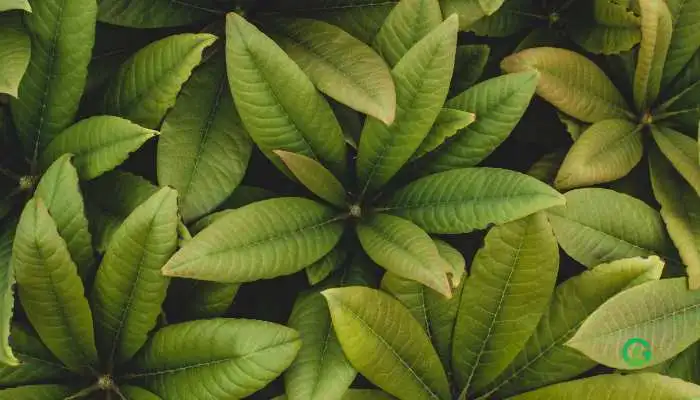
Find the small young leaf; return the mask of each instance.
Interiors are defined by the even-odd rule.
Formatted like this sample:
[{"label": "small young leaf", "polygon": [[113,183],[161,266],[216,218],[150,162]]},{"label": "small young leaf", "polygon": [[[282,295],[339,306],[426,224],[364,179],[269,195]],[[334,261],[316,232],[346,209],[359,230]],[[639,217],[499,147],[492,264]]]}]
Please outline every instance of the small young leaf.
[{"label": "small young leaf", "polygon": [[122,65],[106,91],[101,109],[104,113],[123,117],[147,128],[156,129],[166,113],[174,104],[182,86],[189,77],[193,69],[200,63],[203,50],[211,45],[217,38],[210,34],[194,34],[185,33],[170,36],[152,43],[141,49]]},{"label": "small young leaf", "polygon": [[561,150],[546,154],[533,164],[527,172],[527,174],[539,180],[548,184],[553,184],[557,174],[566,155],[566,150]]},{"label": "small young leaf", "polygon": [[390,180],[413,155],[425,138],[440,112],[448,91],[453,70],[457,35],[457,16],[451,16],[421,40],[407,52],[392,70],[397,92],[397,113],[395,121],[391,126],[387,126],[377,119],[368,118],[361,134],[357,159],[357,173],[362,193],[378,190]]},{"label": "small young leaf", "polygon": [[[177,320],[186,321],[200,319],[209,319],[223,316],[229,309],[233,303],[241,285],[237,284],[212,282],[184,279],[177,279],[172,281],[169,287],[168,298],[171,298],[172,310]],[[166,312],[170,309],[166,308]]]},{"label": "small young leaf", "polygon": [[252,152],[252,143],[235,110],[226,76],[225,57],[218,53],[213,59],[194,71],[190,79],[185,85],[173,108],[165,118],[158,143],[157,162],[158,183],[163,186],[170,186],[178,190],[181,216],[186,223],[194,220],[211,211],[232,194],[243,178]]},{"label": "small young leaf", "polygon": [[45,0],[35,2],[31,14],[26,14],[23,19],[32,43],[31,61],[19,87],[17,98],[10,101],[13,119],[26,154],[34,159],[55,136],[73,123],[86,82],[87,70],[94,44],[97,7],[95,0],[79,0],[73,1]]},{"label": "small young leaf", "polygon": [[271,32],[281,34],[273,37],[293,60],[300,66],[319,90],[338,101],[362,113],[373,116],[388,125],[393,122],[396,111],[396,94],[393,80],[386,62],[365,44],[334,25],[315,20],[295,18],[295,19],[272,20],[270,24]]},{"label": "small young leaf", "polygon": [[[218,282],[239,283],[271,278],[294,273],[315,262],[332,250],[339,240],[343,230],[343,223],[333,209],[308,199],[288,197],[266,200],[242,207],[215,221],[189,241],[170,260],[163,268],[163,273],[167,276],[184,277]],[[238,232],[234,236],[229,232]]]},{"label": "small young leaf", "polygon": [[689,279],[689,286],[691,290],[700,289],[700,202],[697,194],[673,168],[667,160],[656,150],[652,150],[649,160],[649,164],[652,186],[655,197],[661,206],[660,213],[665,223],[669,234],[680,254],[686,268]]},{"label": "small young leaf", "polygon": [[406,278],[418,281],[449,298],[452,296],[451,285],[447,275],[453,272],[452,267],[440,255],[436,246],[430,237],[422,230],[411,222],[395,216],[383,214],[376,214],[358,224],[356,228],[358,237],[364,250],[374,262],[391,272]]},{"label": "small young leaf", "polygon": [[627,120],[617,119],[610,119],[595,123],[581,134],[574,144],[564,160],[556,178],[555,185],[558,189],[563,190],[584,186],[588,186],[611,181],[624,177],[639,163],[643,154],[642,126]]},{"label": "small young leaf", "polygon": [[607,189],[591,188],[574,190],[566,193],[566,206],[553,208],[548,211],[548,216],[560,245],[573,259],[590,268],[602,263],[636,256],[667,255],[671,245],[665,231],[664,224],[658,212],[638,199]]},{"label": "small young leaf", "polygon": [[671,41],[673,26],[672,16],[664,0],[638,0],[641,13],[641,28],[642,36],[635,73],[634,84],[634,100],[638,111],[644,111],[656,101],[660,91],[664,66]]},{"label": "small young leaf", "polygon": [[254,142],[281,170],[286,171],[280,160],[271,151],[284,150],[304,155],[320,161],[339,177],[346,168],[345,155],[345,145],[342,130],[329,105],[300,67],[271,39],[238,14],[228,13],[226,21],[226,52],[228,79],[236,107],[245,126]]},{"label": "small young leaf", "polygon": [[502,374],[492,381],[489,386],[481,391],[485,397],[507,398],[511,395],[573,378],[594,367],[596,363],[565,344],[573,335],[586,318],[607,300],[619,292],[631,286],[651,280],[659,280],[664,264],[658,257],[651,257],[647,259],[637,258],[625,259],[599,265],[591,270],[569,279],[557,287],[547,311],[541,319],[537,328],[524,347]]},{"label": "small young leaf", "polygon": [[115,168],[127,159],[130,153],[138,149],[149,139],[155,136],[159,133],[142,127],[122,118],[111,116],[97,116],[80,121],[59,134],[50,144],[43,153],[41,157],[41,164],[46,168],[64,154],[69,153],[74,154],[73,162],[81,178],[85,180],[93,179]]},{"label": "small young leaf", "polygon": [[290,170],[298,180],[312,192],[321,198],[338,207],[343,208],[347,207],[346,190],[336,177],[321,164],[317,161],[311,158],[298,154],[281,150],[273,151]]},{"label": "small young leaf", "polygon": [[177,193],[172,189],[166,187],[161,189],[134,210],[115,233],[103,258],[92,289],[91,302],[95,320],[96,337],[102,360],[112,366],[119,365],[128,360],[140,349],[147,340],[149,332],[155,327],[167,290],[169,279],[161,275],[160,270],[177,248]]},{"label": "small young leaf", "polygon": [[[381,209],[409,220],[430,233],[460,234],[483,228],[490,224],[501,224],[519,219],[539,211],[555,206],[564,204],[565,200],[563,196],[547,185],[531,177],[516,172],[492,168],[463,168],[435,174],[417,180],[397,191]],[[518,198],[519,202],[512,202],[514,197]]]},{"label": "small young leaf", "polygon": [[461,284],[462,280],[466,274],[466,262],[463,255],[456,249],[446,242],[435,238],[432,238],[437,248],[440,255],[451,267],[451,273],[449,273],[453,288],[457,288]]},{"label": "small young leaf", "polygon": [[8,221],[0,225],[0,332],[0,366],[4,364],[14,367],[20,363],[14,353],[12,348],[9,343],[9,339],[15,299],[14,294],[13,287],[15,283],[15,277],[14,270],[11,264],[12,253],[12,249],[16,226],[15,221]]},{"label": "small young leaf", "polygon": [[490,48],[486,45],[461,45],[457,47],[456,54],[455,67],[451,83],[450,95],[447,97],[451,97],[466,90],[476,83],[480,79],[484,72],[490,53]]},{"label": "small young leaf", "polygon": [[476,118],[475,114],[457,109],[443,108],[438,115],[436,120],[431,129],[412,157],[414,159],[421,157],[437,148],[460,131],[474,122]]},{"label": "small young leaf", "polygon": [[41,199],[32,199],[26,205],[19,222],[13,246],[11,263],[15,271],[20,301],[29,319],[44,343],[67,367],[76,372],[89,373],[98,362],[93,329],[93,320],[87,300],[84,296],[84,288],[70,255],[66,244],[59,234],[55,224]]},{"label": "small young leaf", "polygon": [[22,29],[17,29],[13,26],[2,26],[0,29],[0,59],[4,61],[0,65],[0,93],[5,93],[17,98],[18,94],[18,89],[22,78],[29,64],[31,52],[31,46],[30,37]]},{"label": "small young leaf", "polygon": [[213,0],[178,1],[166,0],[132,1],[128,0],[99,0],[98,18],[100,22],[134,28],[162,28],[186,25],[211,19],[222,13],[217,7],[217,2]]},{"label": "small young leaf", "polygon": [[389,296],[377,290],[356,286],[355,287],[328,289],[322,292],[328,303],[335,332],[346,356],[357,370],[373,383],[394,396],[419,400],[438,399],[448,399],[450,395],[448,382],[444,371],[427,335],[420,325],[400,303]]},{"label": "small young leaf", "polygon": [[382,26],[374,39],[373,46],[390,66],[394,67],[404,55],[426,36],[443,22],[440,6],[438,0],[406,0],[398,2],[386,18]]},{"label": "small young leaf", "polygon": [[567,345],[580,351],[593,360],[610,367],[621,369],[638,369],[660,363],[676,355],[689,346],[700,339],[700,331],[696,328],[700,322],[700,291],[689,291],[686,278],[671,278],[658,281],[648,282],[625,291],[608,300],[587,318]]},{"label": "small young leaf", "polygon": [[502,372],[518,353],[534,331],[549,303],[556,280],[559,262],[559,251],[555,237],[544,213],[537,213],[527,218],[492,228],[485,238],[484,246],[477,254],[473,262],[470,275],[466,281],[457,316],[452,351],[452,363],[458,387],[473,392],[484,387]]},{"label": "small young leaf", "polygon": [[343,264],[347,259],[349,255],[347,249],[342,244],[336,246],[331,251],[318,261],[311,265],[305,268],[308,281],[310,285],[316,285],[325,279],[336,270],[342,267]]},{"label": "small young leaf", "polygon": [[590,399],[627,400],[631,399],[640,400],[679,400],[692,399],[700,395],[700,386],[677,379],[651,373],[624,375],[615,374],[601,375],[559,384],[513,397],[512,400],[532,400],[578,398],[584,396]]},{"label": "small young leaf", "polygon": [[571,13],[574,17],[567,20],[567,30],[573,41],[588,51],[599,54],[609,55],[627,51],[640,42],[641,38],[640,28],[641,20],[629,7],[629,0],[621,2],[615,2],[608,0],[594,0],[590,2],[575,2],[571,8],[567,9],[567,13]]},{"label": "small young leaf", "polygon": [[30,385],[0,390],[0,400],[48,400],[65,399],[76,392],[75,388],[64,385],[56,385],[47,384],[43,385]]},{"label": "small young leaf", "polygon": [[211,398],[244,398],[262,388],[279,376],[292,362],[296,356],[301,344],[298,333],[289,328],[268,322],[238,319],[213,319],[170,325],[157,331],[132,362],[124,380],[137,383],[166,400],[189,400],[203,396]]},{"label": "small young leaf", "polygon": [[661,126],[653,126],[652,131],[653,138],[660,150],[697,193],[700,194],[700,168],[697,141],[673,129]]},{"label": "small young leaf", "polygon": [[572,51],[558,48],[543,47],[539,48],[527,49],[506,58],[501,62],[501,68],[508,72],[515,72],[532,70],[540,72],[540,77],[536,93],[565,113],[584,122],[597,122],[606,119],[629,119],[632,115],[625,99],[612,82],[597,65],[585,57]]}]

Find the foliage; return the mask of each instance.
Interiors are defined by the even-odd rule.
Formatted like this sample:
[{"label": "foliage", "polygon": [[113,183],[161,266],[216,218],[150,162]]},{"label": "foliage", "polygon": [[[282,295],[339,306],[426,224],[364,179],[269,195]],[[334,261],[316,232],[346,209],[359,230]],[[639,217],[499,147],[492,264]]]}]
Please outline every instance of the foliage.
[{"label": "foliage", "polygon": [[291,400],[573,398],[689,399],[700,396],[700,313],[700,168],[697,139],[700,129],[700,2],[688,0],[298,0],[167,0],[0,0],[0,399],[267,399],[277,396]]}]

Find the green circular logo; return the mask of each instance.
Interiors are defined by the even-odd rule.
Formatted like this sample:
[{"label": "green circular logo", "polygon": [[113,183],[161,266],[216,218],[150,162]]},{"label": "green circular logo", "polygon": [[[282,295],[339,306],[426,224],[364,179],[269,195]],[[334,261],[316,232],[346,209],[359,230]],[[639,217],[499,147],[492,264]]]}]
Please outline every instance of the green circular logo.
[{"label": "green circular logo", "polygon": [[630,338],[623,346],[621,352],[622,359],[631,367],[642,367],[650,362],[652,357],[652,352],[650,343],[642,338]]}]

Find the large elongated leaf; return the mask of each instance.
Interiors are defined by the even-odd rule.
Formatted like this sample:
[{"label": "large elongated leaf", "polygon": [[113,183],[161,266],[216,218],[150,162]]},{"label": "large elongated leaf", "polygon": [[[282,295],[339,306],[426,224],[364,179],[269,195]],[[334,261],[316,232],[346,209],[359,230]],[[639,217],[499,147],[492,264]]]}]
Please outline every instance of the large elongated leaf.
[{"label": "large elongated leaf", "polygon": [[0,12],[11,10],[21,10],[31,12],[32,10],[28,0],[0,0]]},{"label": "large elongated leaf", "polygon": [[[602,364],[619,369],[637,369],[657,364],[669,359],[700,339],[700,333],[697,328],[700,323],[700,291],[688,291],[686,278],[673,278],[643,284],[623,292],[610,299],[587,318],[575,335],[566,344],[580,351],[590,358]],[[636,312],[629,312],[629,307],[634,307]],[[648,352],[642,356],[636,350]]]},{"label": "large elongated leaf", "polygon": [[583,132],[568,153],[561,166],[555,182],[556,187],[560,189],[570,189],[575,187],[586,186],[612,181],[626,176],[641,160],[643,153],[642,126],[628,120],[616,119],[599,121]]},{"label": "large elongated leaf", "polygon": [[700,369],[698,364],[700,353],[700,342],[696,342],[678,355],[662,363],[647,369],[640,370],[640,372],[656,372],[671,377],[682,379],[688,382],[693,382],[697,384],[700,380]]},{"label": "large elongated leaf", "polygon": [[346,190],[336,177],[322,165],[315,160],[305,156],[289,152],[279,150],[275,152],[290,170],[297,179],[312,192],[321,198],[338,207],[343,208],[347,205],[346,194]]},{"label": "large elongated leaf", "polygon": [[590,52],[609,55],[627,51],[640,42],[641,38],[640,26],[641,22],[639,16],[635,15],[630,6],[630,0],[626,0],[619,2],[614,2],[607,0],[594,0],[590,2],[577,2],[566,12],[575,17],[568,19],[569,26],[567,28],[569,34],[574,42]]},{"label": "large elongated leaf", "polygon": [[10,335],[11,321],[13,316],[14,298],[13,286],[15,282],[14,270],[11,264],[13,242],[14,238],[16,225],[14,221],[7,221],[0,226],[0,333],[0,365],[4,364],[12,366],[16,366],[18,361],[8,341]]},{"label": "large elongated leaf", "polygon": [[429,233],[464,233],[483,228],[490,224],[501,224],[519,219],[544,209],[564,204],[564,197],[546,184],[526,175],[511,171],[491,168],[463,168],[435,174],[417,180],[396,192],[381,209],[412,221]]},{"label": "large elongated leaf", "polygon": [[193,69],[200,63],[203,50],[211,45],[218,38],[210,34],[191,34],[187,33],[170,36],[152,43],[139,50],[122,65],[107,89],[102,104],[102,111],[107,114],[121,116],[147,128],[156,129],[166,113],[174,104],[182,86],[189,77]]},{"label": "large elongated leaf", "polygon": [[76,372],[89,372],[97,362],[97,355],[93,330],[93,321],[82,283],[78,275],[76,266],[72,261],[66,244],[60,236],[55,224],[41,199],[32,199],[26,205],[19,222],[12,250],[12,265],[15,270],[20,299],[29,319],[44,343],[67,367]]},{"label": "large elongated leaf", "polygon": [[399,61],[409,50],[443,22],[440,6],[438,0],[405,0],[399,2],[388,15],[373,42],[373,46],[391,67],[395,66]]},{"label": "large elongated leaf", "polygon": [[660,213],[666,225],[669,235],[673,241],[685,265],[689,279],[689,286],[691,290],[700,288],[700,202],[697,194],[672,167],[658,151],[651,151],[649,163],[652,187],[654,192],[654,196],[661,205]]},{"label": "large elongated leaf", "polygon": [[125,379],[134,381],[165,399],[174,400],[189,400],[195,398],[243,398],[259,390],[280,375],[293,361],[301,345],[297,332],[284,326],[262,321],[235,319],[213,319],[172,325],[159,330],[150,340],[134,360]]},{"label": "large elongated leaf", "polygon": [[24,326],[17,324],[12,324],[12,334],[11,343],[16,354],[21,363],[17,366],[10,366],[0,365],[0,387],[6,387],[35,384],[45,382],[55,382],[64,379],[69,379],[73,373],[63,366],[43,344],[29,329]]},{"label": "large elongated leaf", "polygon": [[395,216],[384,214],[377,214],[357,224],[357,234],[363,248],[373,261],[387,270],[406,278],[418,281],[447,297],[452,297],[451,285],[447,275],[452,273],[453,269],[441,256],[433,240],[422,230],[411,222]]},{"label": "large elongated leaf", "polygon": [[553,208],[548,212],[549,218],[560,245],[570,256],[580,263],[590,268],[602,263],[635,256],[664,255],[669,253],[670,245],[663,222],[659,213],[638,199],[607,189],[591,188],[593,189],[578,189],[566,193],[566,206]]},{"label": "large elongated leaf", "polygon": [[47,385],[30,385],[7,389],[0,390],[0,400],[51,400],[64,399],[77,391],[75,389],[64,385]]},{"label": "large elongated leaf", "polygon": [[466,391],[473,392],[484,387],[500,374],[519,352],[535,329],[547,307],[556,281],[559,261],[558,246],[551,228],[544,213],[537,213],[527,218],[494,228],[486,235],[484,247],[476,254],[469,276],[466,281],[458,312],[453,344],[452,362],[457,384]]},{"label": "large elongated leaf", "polygon": [[585,57],[572,51],[558,48],[542,47],[540,48],[527,49],[506,58],[501,62],[501,67],[508,72],[515,72],[533,70],[540,72],[540,77],[536,93],[565,113],[585,122],[596,122],[606,119],[625,119],[633,116],[624,98],[613,83],[597,65]]},{"label": "large elongated leaf", "polygon": [[164,121],[158,144],[157,166],[158,180],[161,185],[167,185],[177,189],[180,196],[180,211],[185,222],[194,220],[211,211],[229,196],[243,179],[252,150],[252,143],[235,110],[226,76],[225,57],[220,54],[195,71],[189,81],[185,85],[173,108]]},{"label": "large elongated leaf", "polygon": [[92,245],[92,239],[88,227],[88,222],[86,218],[83,200],[79,185],[78,174],[71,162],[72,155],[64,155],[52,164],[42,177],[35,191],[35,196],[40,197],[46,206],[55,222],[61,237],[65,240],[72,259],[77,265],[79,274],[85,281],[92,278],[95,267],[95,262]]},{"label": "large elongated leaf", "polygon": [[700,10],[700,3],[690,0],[669,0],[667,4],[672,16],[673,24],[673,33],[664,66],[662,83],[661,85],[662,89],[668,85],[682,70],[686,66],[700,46]]},{"label": "large elongated leaf", "polygon": [[[0,93],[5,93],[16,98],[18,95],[18,90],[21,80],[30,62],[31,48],[30,36],[20,27],[11,25],[0,27],[0,59],[4,61],[0,66]],[[2,19],[3,24],[6,23],[6,19]]]},{"label": "large elongated leaf", "polygon": [[469,112],[475,114],[477,120],[460,131],[447,141],[432,154],[428,156],[429,164],[428,170],[434,172],[446,171],[450,169],[470,167],[477,165],[493,152],[510,134],[524,113],[535,91],[538,80],[538,72],[529,71],[494,78],[478,84],[446,102],[446,107]]},{"label": "large elongated leaf", "polygon": [[672,16],[664,0],[639,0],[639,5],[641,12],[641,24],[642,38],[638,55],[633,88],[634,100],[638,111],[645,111],[657,98],[660,91],[665,61],[668,53],[672,37],[673,25]]},{"label": "large elongated leaf", "polygon": [[123,0],[99,0],[98,18],[100,22],[136,28],[158,28],[185,25],[214,18],[223,13],[217,7],[217,0],[184,0],[180,1],[164,0],[135,1]]},{"label": "large elongated leaf", "polygon": [[24,15],[24,21],[31,38],[32,46],[30,63],[19,87],[17,99],[11,101],[11,111],[26,153],[34,158],[59,133],[73,122],[84,88],[95,35],[97,7],[95,0],[80,0],[67,2],[58,0],[37,0],[32,2],[32,13]]},{"label": "large elongated leaf", "polygon": [[396,111],[396,93],[392,77],[384,60],[365,44],[339,28],[325,22],[296,18],[298,19],[273,20],[270,24],[273,32],[279,32],[280,36],[275,36],[276,40],[285,51],[304,71],[319,90],[338,101],[356,110],[372,116],[390,125],[393,121]]},{"label": "large elongated leaf", "polygon": [[377,290],[360,287],[328,289],[322,292],[328,303],[333,322],[333,326],[344,352],[354,367],[372,382],[387,392],[399,398],[412,399],[448,399],[450,395],[447,378],[427,335],[420,325],[400,303],[388,295]]},{"label": "large elongated leaf", "polygon": [[73,162],[81,178],[86,180],[93,179],[115,168],[127,159],[130,153],[138,149],[144,142],[158,134],[156,131],[142,127],[122,118],[111,116],[97,116],[80,121],[59,134],[44,151],[41,158],[41,163],[47,167],[64,154],[69,153],[74,155]]},{"label": "large elongated leaf", "polygon": [[253,140],[277,166],[286,171],[279,159],[271,152],[275,150],[284,150],[304,155],[320,161],[340,176],[345,169],[345,144],[342,131],[329,105],[300,67],[271,39],[239,15],[231,13],[227,15],[226,30],[226,52],[228,79],[235,103],[242,120]]},{"label": "large elongated leaf", "polygon": [[367,190],[376,191],[390,180],[411,157],[421,144],[429,132],[441,109],[448,92],[454,64],[457,35],[457,16],[452,16],[431,32],[407,52],[391,71],[396,85],[398,111],[393,125],[387,126],[377,119],[369,118],[366,122],[362,131],[358,150],[357,169],[358,178],[364,194]]},{"label": "large elongated leaf", "polygon": [[514,397],[513,400],[532,400],[578,398],[585,395],[586,399],[626,400],[634,398],[636,400],[679,400],[692,399],[700,394],[700,386],[674,378],[652,373],[621,375],[617,374],[603,375],[573,381],[552,386]]},{"label": "large elongated leaf", "polygon": [[91,303],[95,319],[97,340],[103,360],[113,365],[118,365],[130,359],[146,341],[149,333],[155,327],[167,290],[169,279],[161,275],[160,270],[177,248],[177,194],[173,189],[163,188],[134,210],[115,233],[108,247],[98,271],[92,291]]},{"label": "large elongated leaf", "polygon": [[653,137],[660,150],[697,193],[700,194],[700,168],[697,141],[673,129],[661,126],[655,127],[651,128]]},{"label": "large elongated leaf", "polygon": [[506,398],[514,394],[566,380],[577,376],[594,367],[596,363],[565,344],[573,335],[586,318],[608,299],[626,288],[645,281],[660,279],[664,263],[658,257],[651,257],[647,259],[639,258],[625,259],[597,266],[591,270],[569,279],[557,287],[547,311],[543,316],[533,335],[513,361],[488,387],[481,391],[484,397]]},{"label": "large elongated leaf", "polygon": [[[215,221],[192,239],[162,268],[165,275],[231,283],[255,281],[294,273],[316,261],[326,254],[336,245],[343,231],[343,224],[333,209],[310,200],[301,198],[277,198],[254,203],[236,210]],[[234,236],[229,232],[238,232]]]}]

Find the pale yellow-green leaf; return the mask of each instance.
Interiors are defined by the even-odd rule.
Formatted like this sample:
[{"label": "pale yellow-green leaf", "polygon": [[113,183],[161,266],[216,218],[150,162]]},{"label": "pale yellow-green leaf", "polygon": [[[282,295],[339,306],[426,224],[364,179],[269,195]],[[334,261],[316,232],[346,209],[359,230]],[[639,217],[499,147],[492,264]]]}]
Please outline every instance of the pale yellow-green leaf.
[{"label": "pale yellow-green leaf", "polygon": [[673,129],[662,126],[655,126],[651,128],[654,140],[663,154],[672,163],[675,168],[685,179],[696,192],[700,195],[700,168],[697,141]]},{"label": "pale yellow-green leaf", "polygon": [[633,92],[635,105],[638,112],[645,112],[657,100],[661,87],[664,65],[671,42],[673,26],[672,16],[664,0],[639,0],[638,2],[641,12],[641,27],[642,37],[638,55],[634,79]]},{"label": "pale yellow-green leaf", "polygon": [[338,207],[343,208],[347,206],[346,191],[341,182],[319,162],[309,157],[303,155],[281,150],[273,151],[290,170],[298,180],[312,192],[321,198]]},{"label": "pale yellow-green leaf", "polygon": [[475,114],[465,111],[449,108],[443,108],[438,115],[436,120],[431,129],[412,157],[412,159],[418,158],[434,150],[458,133],[461,130],[473,123],[476,119]]}]

